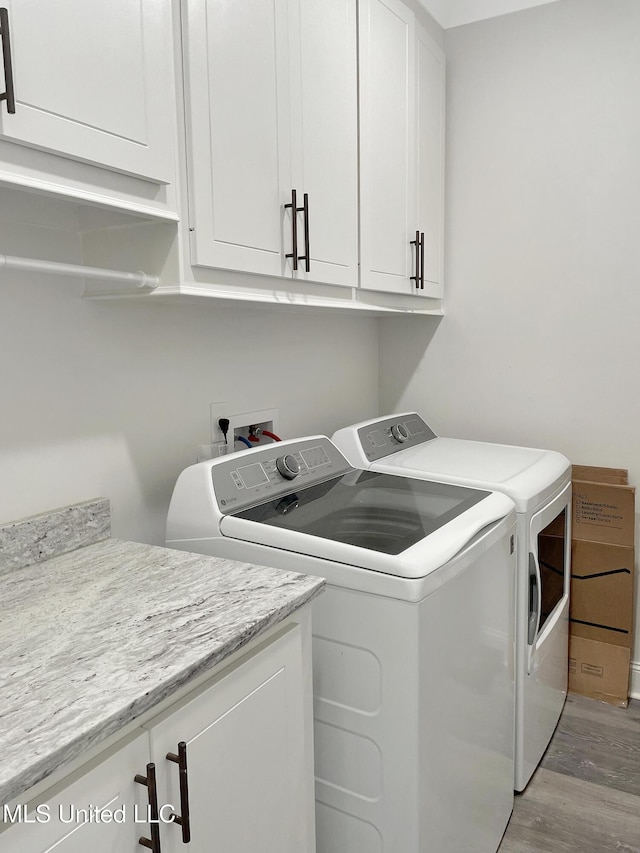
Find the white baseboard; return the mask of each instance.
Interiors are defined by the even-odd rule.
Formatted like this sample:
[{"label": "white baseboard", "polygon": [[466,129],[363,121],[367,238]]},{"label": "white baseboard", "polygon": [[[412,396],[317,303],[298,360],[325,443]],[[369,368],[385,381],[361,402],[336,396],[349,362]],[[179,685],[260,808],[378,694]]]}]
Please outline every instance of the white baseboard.
[{"label": "white baseboard", "polygon": [[634,699],[640,699],[640,661],[632,661],[631,664],[630,691],[630,697]]}]

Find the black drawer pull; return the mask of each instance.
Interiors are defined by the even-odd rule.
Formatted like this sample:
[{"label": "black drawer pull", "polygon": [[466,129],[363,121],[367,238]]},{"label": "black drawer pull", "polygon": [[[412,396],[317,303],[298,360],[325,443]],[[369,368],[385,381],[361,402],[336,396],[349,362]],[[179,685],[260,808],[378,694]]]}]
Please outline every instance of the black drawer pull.
[{"label": "black drawer pull", "polygon": [[2,45],[5,85],[5,92],[0,94],[0,101],[6,100],[7,104],[7,112],[10,114],[15,114],[15,100],[10,39],[8,13],[8,9],[7,8],[0,8],[0,33]]},{"label": "black drawer pull", "polygon": [[161,853],[161,846],[159,828],[159,817],[155,765],[154,763],[148,763],[146,769],[147,773],[147,777],[137,774],[134,778],[135,782],[148,787],[149,817],[151,838],[140,837],[138,841],[139,845],[149,848],[154,853]]},{"label": "black drawer pull", "polygon": [[189,802],[188,780],[187,759],[187,743],[183,741],[178,744],[178,754],[172,753],[167,753],[166,758],[170,761],[177,763],[179,768],[180,805],[181,811],[181,816],[174,813],[171,816],[172,820],[182,828],[182,841],[186,844],[191,841]]},{"label": "black drawer pull", "polygon": [[305,192],[303,196],[303,207],[302,209],[304,217],[304,230],[305,250],[305,254],[299,257],[299,260],[305,260],[306,272],[310,272],[310,259],[309,236],[309,209],[308,194]]},{"label": "black drawer pull", "polygon": [[297,214],[299,209],[297,206],[297,194],[295,189],[292,189],[291,194],[291,202],[284,205],[285,210],[291,208],[292,238],[292,252],[285,255],[286,258],[292,258],[293,262],[293,270],[297,271],[298,267],[297,222]]},{"label": "black drawer pull", "polygon": [[416,246],[416,257],[415,266],[416,274],[410,277],[410,280],[415,281],[416,288],[420,288],[421,277],[420,268],[421,253],[420,248],[421,243],[420,236],[420,232],[416,230],[415,236],[415,240],[412,240],[410,244]]}]

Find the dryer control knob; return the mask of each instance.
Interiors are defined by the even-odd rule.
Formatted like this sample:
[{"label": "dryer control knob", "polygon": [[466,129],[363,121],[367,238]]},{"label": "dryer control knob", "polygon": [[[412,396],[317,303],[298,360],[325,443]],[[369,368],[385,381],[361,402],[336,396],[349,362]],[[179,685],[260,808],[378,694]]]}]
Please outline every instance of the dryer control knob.
[{"label": "dryer control knob", "polygon": [[402,443],[406,442],[409,438],[409,434],[405,426],[399,423],[392,426],[390,431],[392,436],[397,442]]},{"label": "dryer control knob", "polygon": [[285,479],[292,480],[300,473],[300,465],[294,456],[290,454],[287,454],[276,459],[276,467],[278,471]]}]

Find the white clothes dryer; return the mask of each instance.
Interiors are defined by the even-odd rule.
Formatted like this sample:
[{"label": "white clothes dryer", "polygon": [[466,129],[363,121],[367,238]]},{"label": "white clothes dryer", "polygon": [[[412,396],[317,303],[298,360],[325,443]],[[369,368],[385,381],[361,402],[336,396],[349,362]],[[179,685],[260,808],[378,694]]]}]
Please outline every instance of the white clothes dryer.
[{"label": "white clothes dryer", "polygon": [[554,451],[439,437],[417,413],[403,413],[367,421],[338,430],[332,439],[353,465],[367,469],[420,477],[503,492],[515,502],[517,513],[516,647],[515,790],[522,792],[539,763],[556,727],[566,698],[568,674],[568,636],[571,536],[571,466],[568,458]]},{"label": "white clothes dryer", "polygon": [[312,604],[317,853],[385,853],[390,850],[405,853],[495,853],[513,806],[514,650],[512,597],[515,566],[515,508],[506,496],[483,490],[352,468],[327,437],[319,436],[255,448],[194,465],[182,472],[175,485],[167,520],[167,546],[325,577],[327,588]]}]

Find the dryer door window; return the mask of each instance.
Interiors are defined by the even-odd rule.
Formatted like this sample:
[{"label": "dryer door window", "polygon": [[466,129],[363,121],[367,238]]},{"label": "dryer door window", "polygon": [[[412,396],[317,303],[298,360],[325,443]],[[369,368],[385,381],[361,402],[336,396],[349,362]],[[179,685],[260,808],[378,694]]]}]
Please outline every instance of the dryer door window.
[{"label": "dryer door window", "polygon": [[541,601],[539,629],[540,632],[556,607],[562,601],[565,590],[565,577],[566,533],[567,529],[566,518],[566,506],[559,515],[538,534],[538,555],[540,575],[541,595]]},{"label": "dryer door window", "polygon": [[[528,659],[527,671],[530,675],[540,668],[549,665],[555,654],[548,650],[566,644],[570,576],[571,542],[571,482],[548,504],[531,518],[529,530],[528,577],[527,655]],[[538,673],[536,680],[540,680],[542,676]]]}]

